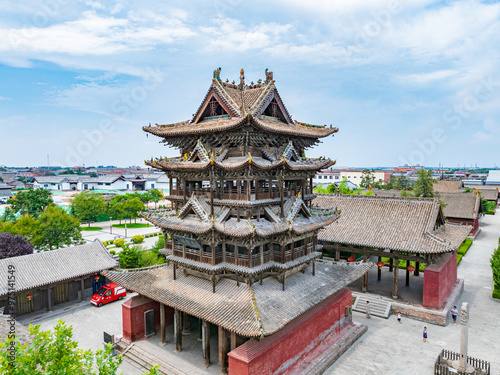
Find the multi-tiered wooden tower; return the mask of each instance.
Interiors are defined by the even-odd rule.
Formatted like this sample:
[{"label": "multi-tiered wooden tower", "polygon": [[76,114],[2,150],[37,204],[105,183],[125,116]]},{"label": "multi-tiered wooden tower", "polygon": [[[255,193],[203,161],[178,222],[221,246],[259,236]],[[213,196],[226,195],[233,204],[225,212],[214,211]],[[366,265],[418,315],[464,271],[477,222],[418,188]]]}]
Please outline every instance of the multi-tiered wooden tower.
[{"label": "multi-tiered wooden tower", "polygon": [[212,83],[202,103],[191,120],[179,123],[144,127],[144,131],[163,138],[162,142],[180,149],[180,157],[150,159],[146,164],[165,172],[170,180],[170,195],[165,197],[172,202],[173,210],[167,213],[145,215],[146,219],[164,230],[172,238],[167,257],[175,266],[192,271],[199,276],[212,278],[214,287],[221,276],[249,282],[269,276],[277,276],[284,284],[286,271],[302,268],[321,255],[317,242],[317,232],[337,218],[335,210],[314,210],[310,203],[313,198],[312,179],[318,170],[331,166],[335,162],[325,158],[312,159],[305,156],[305,150],[317,143],[318,139],[338,132],[337,128],[313,125],[292,120],[276,89],[272,72],[266,72],[266,80],[246,85],[242,68],[239,84],[220,81],[220,68],[214,72]]}]

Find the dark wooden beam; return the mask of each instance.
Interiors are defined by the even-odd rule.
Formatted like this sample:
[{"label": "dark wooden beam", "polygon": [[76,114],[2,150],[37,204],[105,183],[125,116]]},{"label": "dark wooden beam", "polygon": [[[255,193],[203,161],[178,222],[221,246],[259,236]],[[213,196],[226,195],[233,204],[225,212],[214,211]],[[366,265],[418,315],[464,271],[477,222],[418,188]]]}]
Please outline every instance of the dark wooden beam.
[{"label": "dark wooden beam", "polygon": [[370,256],[376,256],[392,258],[398,257],[399,259],[406,260],[422,262],[426,261],[424,257],[413,255],[402,254],[393,250],[393,252],[385,252],[377,249],[373,250],[369,248],[363,247],[359,248],[351,246],[346,246],[346,247],[324,243],[324,248],[327,250],[337,251],[341,251],[353,253],[361,253],[366,254]]}]

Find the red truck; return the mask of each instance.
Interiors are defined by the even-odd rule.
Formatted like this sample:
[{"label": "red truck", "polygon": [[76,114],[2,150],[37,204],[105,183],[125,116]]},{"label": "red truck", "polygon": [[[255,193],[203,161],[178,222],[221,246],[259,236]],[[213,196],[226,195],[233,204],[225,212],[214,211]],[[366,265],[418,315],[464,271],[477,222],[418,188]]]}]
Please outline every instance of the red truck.
[{"label": "red truck", "polygon": [[92,296],[91,301],[92,304],[99,307],[107,303],[117,300],[123,299],[126,295],[126,289],[122,287],[115,283],[111,283],[103,286]]}]

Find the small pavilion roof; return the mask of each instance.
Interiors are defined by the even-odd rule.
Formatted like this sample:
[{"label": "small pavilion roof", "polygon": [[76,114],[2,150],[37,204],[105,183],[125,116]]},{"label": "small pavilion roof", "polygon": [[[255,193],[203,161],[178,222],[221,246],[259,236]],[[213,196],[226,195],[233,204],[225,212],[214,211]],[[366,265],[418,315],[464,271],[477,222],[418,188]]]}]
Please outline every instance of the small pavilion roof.
[{"label": "small pavilion roof", "polygon": [[481,187],[474,188],[478,190],[479,190],[481,194],[481,198],[487,200],[492,201],[496,201],[499,197],[499,189],[496,187],[487,187],[481,186]]},{"label": "small pavilion roof", "polygon": [[461,193],[465,190],[462,189],[462,181],[460,180],[439,180],[433,184],[433,189],[435,193]]},{"label": "small pavilion roof", "polygon": [[471,227],[445,224],[439,201],[433,198],[405,198],[341,195],[331,195],[321,194],[313,201],[313,205],[318,205],[323,208],[337,207],[341,212],[339,220],[319,232],[318,239],[322,241],[400,251],[425,254],[450,252],[455,250],[463,241],[470,232]]},{"label": "small pavilion roof", "polygon": [[[211,323],[246,337],[268,336],[278,331],[291,321],[360,277],[371,267],[372,263],[348,264],[332,264],[316,262],[315,276],[311,275],[310,266],[306,274],[296,273],[286,278],[284,292],[280,282],[272,277],[265,278],[262,286],[255,282],[251,288],[243,284],[238,287],[234,280],[223,278],[217,283],[216,293],[212,293],[212,284],[210,280],[177,273],[177,279],[173,281],[173,268],[168,266],[130,272],[117,270],[102,272],[108,279],[128,289],[134,290],[140,294],[192,315],[206,320]],[[255,301],[254,305],[252,291]]]},{"label": "small pavilion roof", "polygon": [[[100,241],[96,241],[76,246],[4,259],[0,260],[0,274],[4,275],[8,275],[9,265],[14,265],[16,272],[16,292],[27,290],[77,277],[100,272],[108,269],[115,268],[119,266],[118,262],[112,257],[104,246]],[[8,294],[8,282],[0,283],[0,296]]]},{"label": "small pavilion roof", "polygon": [[481,199],[481,194],[465,193],[462,194],[458,193],[450,193],[448,194],[439,194],[439,199],[444,202],[445,206],[443,210],[445,217],[450,218],[455,218],[468,219],[472,220],[477,218],[479,214],[482,210]]}]

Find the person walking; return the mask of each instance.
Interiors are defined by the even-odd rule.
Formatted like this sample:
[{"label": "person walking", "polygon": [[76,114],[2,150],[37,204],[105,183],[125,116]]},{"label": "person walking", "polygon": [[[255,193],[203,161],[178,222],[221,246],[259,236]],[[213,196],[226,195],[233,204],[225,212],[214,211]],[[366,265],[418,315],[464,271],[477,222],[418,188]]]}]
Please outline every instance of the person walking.
[{"label": "person walking", "polygon": [[397,316],[397,320],[400,325],[401,323],[401,312],[398,311]]},{"label": "person walking", "polygon": [[370,313],[369,301],[366,301],[366,318],[369,319],[371,318]]},{"label": "person walking", "polygon": [[427,337],[428,337],[427,333],[427,329],[428,328],[424,327],[423,334],[423,342],[426,343],[427,343]]},{"label": "person walking", "polygon": [[456,306],[455,305],[451,311],[451,315],[454,323],[455,326],[457,322],[458,311]]}]

